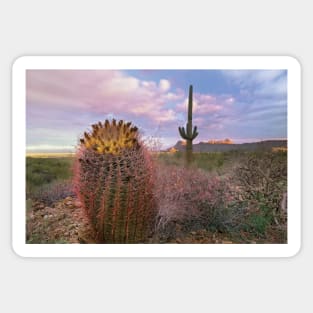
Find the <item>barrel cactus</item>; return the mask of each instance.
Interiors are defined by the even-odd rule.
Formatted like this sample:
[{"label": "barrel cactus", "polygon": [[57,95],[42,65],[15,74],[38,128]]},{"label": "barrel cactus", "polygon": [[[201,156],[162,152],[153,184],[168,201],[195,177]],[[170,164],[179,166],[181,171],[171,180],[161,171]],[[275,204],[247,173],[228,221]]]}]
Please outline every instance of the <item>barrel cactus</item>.
[{"label": "barrel cactus", "polygon": [[94,229],[96,240],[101,243],[136,243],[145,242],[150,235],[156,212],[153,195],[154,169],[151,157],[140,138],[138,130],[131,122],[117,121],[113,118],[112,122],[108,120],[93,125],[91,130],[84,133],[78,145],[74,170],[75,191]]}]

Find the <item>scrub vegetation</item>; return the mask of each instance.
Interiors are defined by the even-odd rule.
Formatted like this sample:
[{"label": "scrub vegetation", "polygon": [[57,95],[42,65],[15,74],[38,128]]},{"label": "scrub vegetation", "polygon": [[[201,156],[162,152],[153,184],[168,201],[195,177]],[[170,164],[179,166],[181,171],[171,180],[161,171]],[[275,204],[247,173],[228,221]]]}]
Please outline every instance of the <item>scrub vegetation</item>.
[{"label": "scrub vegetation", "polygon": [[[287,152],[283,150],[267,151],[235,151],[204,153],[193,153],[193,163],[186,168],[184,152],[169,152],[151,153],[150,165],[153,170],[150,174],[150,200],[154,210],[152,215],[153,219],[145,236],[137,238],[137,242],[156,243],[287,243]],[[48,158],[29,157],[26,161],[27,229],[27,243],[86,243],[105,242],[105,239],[93,234],[94,230],[85,209],[87,200],[78,199],[73,179],[74,157]],[[128,196],[127,186],[119,188],[117,180],[111,180],[111,196],[109,196],[107,206],[112,209],[116,204],[124,211]],[[101,200],[101,184],[105,186],[105,176],[102,182],[98,181],[96,197]],[[122,174],[127,168],[112,169],[106,175]],[[121,231],[118,236],[122,242],[129,242],[124,239]],[[119,238],[110,238],[107,242],[114,242]],[[119,223],[125,219],[124,212],[120,218]],[[138,182],[136,188],[144,187]],[[106,233],[110,231],[107,224]]]}]

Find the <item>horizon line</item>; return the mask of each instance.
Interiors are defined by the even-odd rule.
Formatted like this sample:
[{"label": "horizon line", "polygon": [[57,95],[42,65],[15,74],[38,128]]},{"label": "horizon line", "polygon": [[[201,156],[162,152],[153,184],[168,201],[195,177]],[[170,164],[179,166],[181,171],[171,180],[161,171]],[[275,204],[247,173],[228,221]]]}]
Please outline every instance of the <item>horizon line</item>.
[{"label": "horizon line", "polygon": [[[52,153],[50,154],[57,153],[74,153],[75,151],[75,147],[77,146],[58,146],[39,145],[37,146],[33,146],[27,147],[26,145],[26,154],[47,153]],[[232,139],[228,138],[234,143],[231,144],[236,144],[255,143],[267,141],[288,141],[288,138],[242,138]],[[184,141],[179,139],[173,144],[164,145],[164,147],[160,149],[160,151],[174,146],[177,142]],[[211,140],[223,140],[228,139],[226,138],[222,138],[224,139],[210,139],[206,141],[199,141],[192,144],[194,144],[205,143]]]}]

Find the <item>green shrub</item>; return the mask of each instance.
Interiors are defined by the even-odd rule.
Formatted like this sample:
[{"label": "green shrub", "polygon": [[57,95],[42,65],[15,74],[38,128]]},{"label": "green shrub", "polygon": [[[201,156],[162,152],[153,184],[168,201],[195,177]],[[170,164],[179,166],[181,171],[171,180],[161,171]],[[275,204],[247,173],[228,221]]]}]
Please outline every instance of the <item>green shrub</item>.
[{"label": "green shrub", "polygon": [[[224,153],[220,152],[201,153],[193,152],[193,159],[192,168],[197,168],[209,171],[220,169],[224,166]],[[184,156],[183,152],[178,151],[174,153],[160,153],[158,157],[158,161],[162,164],[166,165],[185,166]]]},{"label": "green shrub", "polygon": [[267,217],[270,217],[270,222],[275,222],[276,224],[284,222],[281,215],[281,203],[283,195],[287,190],[287,155],[283,152],[255,152],[247,155],[236,169],[235,172],[235,184],[238,186],[240,195],[242,200],[259,208],[262,214]]},{"label": "green shrub", "polygon": [[249,217],[247,222],[248,230],[256,234],[256,235],[264,237],[268,226],[270,225],[270,218],[267,217],[263,215],[255,213],[252,213]]},{"label": "green shrub", "polygon": [[32,197],[34,193],[36,193],[38,189],[42,188],[46,185],[52,184],[57,181],[63,181],[70,180],[72,176],[72,170],[73,158],[68,157],[56,158],[40,158],[26,157],[26,192],[27,198]]}]

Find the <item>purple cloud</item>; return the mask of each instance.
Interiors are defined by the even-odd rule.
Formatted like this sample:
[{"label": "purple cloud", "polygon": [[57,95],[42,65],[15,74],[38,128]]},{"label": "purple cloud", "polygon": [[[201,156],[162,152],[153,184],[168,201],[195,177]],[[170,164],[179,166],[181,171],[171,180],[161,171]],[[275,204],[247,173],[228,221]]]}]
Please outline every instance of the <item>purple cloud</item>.
[{"label": "purple cloud", "polygon": [[182,93],[169,92],[171,85],[169,81],[165,79],[161,79],[158,84],[153,81],[145,81],[126,75],[120,71],[75,70],[38,70],[27,72],[27,103],[32,107],[40,106],[41,111],[47,108],[63,109],[92,112],[102,114],[117,114],[126,112],[131,115],[147,118],[154,122],[175,120],[175,116],[174,111],[166,107],[166,103],[170,101],[174,102],[182,98]]},{"label": "purple cloud", "polygon": [[27,85],[27,149],[66,147],[72,149],[77,143],[78,137],[93,123],[106,118],[122,118],[133,122],[138,126],[145,138],[156,134],[168,147],[180,139],[177,128],[185,124],[187,119],[188,87],[191,82],[194,86],[193,109],[193,123],[198,126],[199,134],[196,141],[230,138],[235,141],[244,138],[277,138],[286,137],[287,102],[287,78],[286,71],[273,70],[231,70],[214,72],[218,82],[215,86],[206,82],[208,71],[196,71],[184,72],[172,70],[157,71],[85,70],[27,70]]}]

